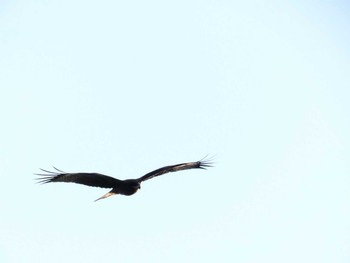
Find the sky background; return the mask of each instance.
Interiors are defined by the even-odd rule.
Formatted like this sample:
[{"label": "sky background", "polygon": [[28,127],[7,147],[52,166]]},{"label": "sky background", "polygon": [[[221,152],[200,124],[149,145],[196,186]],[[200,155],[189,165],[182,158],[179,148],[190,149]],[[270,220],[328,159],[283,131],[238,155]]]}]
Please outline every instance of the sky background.
[{"label": "sky background", "polygon": [[[350,7],[348,1],[226,1],[222,0],[186,1],[22,1],[1,0],[0,5],[0,135],[0,262],[265,262],[350,262],[350,249],[350,102]],[[166,165],[199,160],[208,154],[214,157],[215,166],[207,170],[191,170],[162,176],[143,183],[141,191],[130,197],[116,196],[97,202],[92,202],[109,190],[72,184],[36,185],[33,173],[39,172],[39,168],[52,169],[52,165],[69,172],[83,171],[104,173],[121,179],[136,178],[150,171]]]}]

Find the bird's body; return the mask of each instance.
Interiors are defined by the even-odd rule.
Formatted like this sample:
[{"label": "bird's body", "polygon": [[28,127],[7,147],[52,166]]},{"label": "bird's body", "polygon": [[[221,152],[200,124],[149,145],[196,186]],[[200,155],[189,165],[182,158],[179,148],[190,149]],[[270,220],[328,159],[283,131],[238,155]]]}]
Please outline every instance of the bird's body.
[{"label": "bird's body", "polygon": [[129,196],[135,194],[141,187],[142,182],[152,178],[166,173],[179,171],[184,170],[197,168],[204,169],[211,166],[211,162],[207,160],[201,160],[201,161],[177,164],[163,167],[148,173],[141,177],[137,179],[133,179],[121,180],[105,175],[97,173],[67,173],[60,170],[54,167],[56,171],[54,172],[42,169],[41,170],[46,174],[36,174],[42,177],[38,178],[40,183],[63,182],[68,182],[81,184],[89,186],[99,187],[106,188],[112,188],[112,190],[96,200],[95,201],[106,198],[112,195],[119,194]]}]

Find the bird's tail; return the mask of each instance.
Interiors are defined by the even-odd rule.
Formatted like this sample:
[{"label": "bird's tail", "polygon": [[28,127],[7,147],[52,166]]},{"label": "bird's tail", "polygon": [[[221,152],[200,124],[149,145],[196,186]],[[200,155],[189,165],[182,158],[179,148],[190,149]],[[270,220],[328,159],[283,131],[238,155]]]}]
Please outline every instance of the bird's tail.
[{"label": "bird's tail", "polygon": [[99,198],[95,200],[95,202],[99,200],[104,199],[116,194],[117,193],[115,193],[111,191],[107,193]]}]

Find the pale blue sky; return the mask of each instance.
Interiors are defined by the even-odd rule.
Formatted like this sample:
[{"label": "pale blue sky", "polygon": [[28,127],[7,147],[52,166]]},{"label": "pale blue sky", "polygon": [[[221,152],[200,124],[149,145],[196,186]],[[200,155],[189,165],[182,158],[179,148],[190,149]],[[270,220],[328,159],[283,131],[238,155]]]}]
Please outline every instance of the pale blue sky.
[{"label": "pale blue sky", "polygon": [[[0,174],[2,183],[0,194],[0,262],[269,262],[349,262],[350,236],[350,120],[350,51],[350,9],[347,1],[121,1],[5,1],[0,1],[0,101],[1,127]],[[108,190],[71,184],[36,185],[33,178],[39,167],[50,169],[52,164],[65,171],[95,171],[123,179],[138,177],[161,166],[200,159],[208,154],[215,155],[215,166],[205,171],[194,170],[165,175],[144,183],[140,192],[131,197],[117,196],[94,203],[96,199]]]}]

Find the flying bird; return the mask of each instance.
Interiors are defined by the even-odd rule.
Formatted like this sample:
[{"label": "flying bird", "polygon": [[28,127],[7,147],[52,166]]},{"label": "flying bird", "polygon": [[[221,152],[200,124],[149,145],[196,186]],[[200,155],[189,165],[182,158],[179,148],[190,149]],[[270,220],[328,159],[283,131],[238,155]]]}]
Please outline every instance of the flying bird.
[{"label": "flying bird", "polygon": [[54,167],[55,171],[51,171],[40,169],[45,174],[35,174],[41,177],[37,178],[38,182],[43,184],[55,182],[67,182],[81,184],[94,187],[108,188],[112,188],[112,190],[94,201],[97,201],[117,194],[129,196],[135,194],[141,187],[141,183],[154,177],[162,175],[171,172],[175,172],[183,170],[194,169],[205,169],[208,167],[212,167],[212,163],[211,160],[206,160],[202,159],[202,160],[195,162],[190,162],[166,166],[155,170],[148,173],[139,178],[135,179],[120,180],[109,176],[98,173],[67,173],[58,169]]}]

